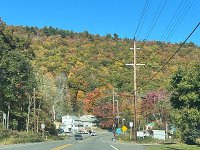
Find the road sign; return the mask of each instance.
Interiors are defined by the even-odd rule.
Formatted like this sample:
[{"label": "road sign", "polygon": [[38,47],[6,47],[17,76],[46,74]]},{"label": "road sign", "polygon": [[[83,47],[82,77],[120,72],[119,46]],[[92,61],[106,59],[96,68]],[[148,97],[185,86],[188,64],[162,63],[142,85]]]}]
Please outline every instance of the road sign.
[{"label": "road sign", "polygon": [[129,127],[132,128],[133,126],[133,122],[129,122]]},{"label": "road sign", "polygon": [[123,126],[122,128],[122,132],[123,130],[124,132],[127,131],[127,127],[125,126]]},{"label": "road sign", "polygon": [[117,128],[116,131],[116,132],[118,135],[121,134],[121,128]]},{"label": "road sign", "polygon": [[45,124],[43,122],[41,125],[41,129],[45,130],[43,129],[45,129]]}]

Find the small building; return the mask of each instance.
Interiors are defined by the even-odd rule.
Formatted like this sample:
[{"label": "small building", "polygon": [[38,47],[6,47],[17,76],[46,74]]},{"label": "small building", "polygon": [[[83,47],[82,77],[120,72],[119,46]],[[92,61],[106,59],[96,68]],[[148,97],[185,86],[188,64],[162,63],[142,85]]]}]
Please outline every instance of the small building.
[{"label": "small building", "polygon": [[83,126],[85,129],[87,128],[96,127],[98,126],[98,122],[97,118],[93,115],[84,115],[80,117],[81,122],[82,120]]},{"label": "small building", "polygon": [[80,119],[81,118],[76,117],[78,116],[72,115],[65,115],[67,116],[62,116],[62,122],[61,129],[65,130],[63,131],[67,133],[74,132],[82,131],[83,129],[83,124]]},{"label": "small building", "polygon": [[154,139],[165,140],[166,137],[165,130],[152,130],[153,132],[153,137]]}]

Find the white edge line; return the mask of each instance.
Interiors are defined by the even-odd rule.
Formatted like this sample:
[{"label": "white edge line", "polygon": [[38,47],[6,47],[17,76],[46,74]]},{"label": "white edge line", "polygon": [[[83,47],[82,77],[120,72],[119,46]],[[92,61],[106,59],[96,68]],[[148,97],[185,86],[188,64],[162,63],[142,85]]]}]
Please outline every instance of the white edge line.
[{"label": "white edge line", "polygon": [[118,149],[111,145],[110,145],[113,149],[118,150]]}]

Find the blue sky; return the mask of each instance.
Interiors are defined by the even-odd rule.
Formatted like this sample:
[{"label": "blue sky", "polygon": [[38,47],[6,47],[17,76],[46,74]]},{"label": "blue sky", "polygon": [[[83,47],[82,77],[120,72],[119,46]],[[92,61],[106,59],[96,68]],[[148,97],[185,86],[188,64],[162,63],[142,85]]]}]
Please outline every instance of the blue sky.
[{"label": "blue sky", "polygon": [[[180,42],[184,41],[197,24],[200,22],[200,0],[0,0],[0,16],[4,22],[5,22],[9,25],[36,26],[40,28],[47,26],[51,26],[63,29],[70,30],[77,32],[87,31],[93,34],[105,35],[108,33],[112,34],[117,33],[122,38],[134,38],[135,35],[138,40],[148,39],[149,40],[168,41],[173,43],[176,42]],[[200,26],[188,41],[192,41],[196,44],[200,45]],[[144,7],[148,1],[147,13],[141,19],[141,15]],[[171,23],[171,31],[169,24],[173,17],[175,21]],[[177,9],[182,7],[182,12]],[[142,23],[138,26],[140,19]],[[155,23],[152,23],[154,18]]]}]

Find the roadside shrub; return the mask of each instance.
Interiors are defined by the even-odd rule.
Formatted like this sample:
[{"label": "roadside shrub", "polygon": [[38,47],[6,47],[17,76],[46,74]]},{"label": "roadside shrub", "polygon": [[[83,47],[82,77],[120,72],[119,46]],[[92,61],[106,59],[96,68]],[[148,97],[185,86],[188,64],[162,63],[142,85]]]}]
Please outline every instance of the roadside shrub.
[{"label": "roadside shrub", "polygon": [[0,138],[1,140],[5,138],[7,138],[12,134],[7,130],[2,129],[1,131],[0,129]]},{"label": "roadside shrub", "polygon": [[26,143],[37,142],[41,142],[45,140],[39,135],[37,134],[31,134],[23,132],[21,133],[19,133],[18,138],[14,137],[13,138],[13,143],[17,144],[18,143]]},{"label": "roadside shrub", "polygon": [[200,145],[200,138],[197,138],[196,140],[196,144]]},{"label": "roadside shrub", "polygon": [[190,129],[188,130],[187,130],[183,133],[182,137],[183,141],[187,144],[192,144],[190,145],[195,144],[199,144],[197,143],[198,139],[199,137],[200,139],[200,130],[196,129]]},{"label": "roadside shrub", "polygon": [[140,138],[139,137],[137,141],[140,143],[157,143],[162,140],[154,139],[153,137],[149,136],[148,137]]},{"label": "roadside shrub", "polygon": [[28,133],[24,131],[25,132],[19,132],[15,130],[1,130],[0,133],[0,141],[4,142],[5,143],[9,144],[13,143],[11,144],[24,143],[37,142],[41,142],[44,141],[44,140],[41,135],[34,133]]},{"label": "roadside shrub", "polygon": [[52,135],[56,135],[56,128],[54,124],[51,124],[51,126],[49,130],[49,134]]}]

